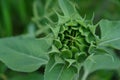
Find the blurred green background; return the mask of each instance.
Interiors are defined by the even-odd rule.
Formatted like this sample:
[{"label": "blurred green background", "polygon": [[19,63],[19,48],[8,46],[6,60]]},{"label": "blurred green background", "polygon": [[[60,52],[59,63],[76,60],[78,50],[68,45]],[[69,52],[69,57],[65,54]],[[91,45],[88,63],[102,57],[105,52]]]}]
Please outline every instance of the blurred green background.
[{"label": "blurred green background", "polygon": [[2,37],[6,36],[10,36],[19,34],[23,33],[26,27],[31,20],[32,14],[32,5],[34,0],[0,0],[0,36]]},{"label": "blurred green background", "polygon": [[[19,35],[22,34],[29,32],[29,30],[34,29],[34,28],[29,27],[31,26],[35,27],[38,29],[46,24],[44,23],[48,21],[45,20],[45,17],[49,17],[56,22],[57,18],[54,12],[55,11],[59,11],[59,7],[57,1],[58,0],[0,0],[0,38],[6,37]],[[120,0],[71,0],[76,6],[77,9],[82,17],[86,16],[87,19],[91,19],[94,14],[94,23],[100,22],[98,21],[104,18],[111,20],[120,20]],[[4,64],[0,62],[0,80],[42,80],[43,78],[44,67],[42,68],[41,68],[35,72],[31,73],[26,73],[16,72],[8,69]],[[97,71],[90,75],[89,76],[88,80],[120,80],[120,70],[115,71],[111,71],[101,70],[102,71]]]}]

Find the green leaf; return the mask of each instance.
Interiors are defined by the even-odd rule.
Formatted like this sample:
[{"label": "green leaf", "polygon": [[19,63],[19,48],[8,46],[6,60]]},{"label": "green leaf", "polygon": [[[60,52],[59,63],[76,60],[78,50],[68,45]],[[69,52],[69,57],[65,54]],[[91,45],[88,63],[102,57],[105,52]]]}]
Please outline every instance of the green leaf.
[{"label": "green leaf", "polygon": [[52,31],[55,38],[59,37],[58,36],[59,30],[60,30],[60,26],[55,25],[55,26],[51,24],[52,25],[47,25],[51,30]]},{"label": "green leaf", "polygon": [[49,54],[60,53],[60,52],[53,44],[52,47],[50,51],[49,50]]},{"label": "green leaf", "polygon": [[60,40],[58,39],[56,39],[54,40],[54,44],[58,49],[62,48],[62,44]]},{"label": "green leaf", "polygon": [[119,33],[120,31],[120,21],[111,21],[105,20],[101,20],[99,24],[100,24],[101,34],[101,38],[98,44],[100,46],[108,46],[118,49],[120,49],[120,37]]},{"label": "green leaf", "polygon": [[[56,64],[55,66],[54,63],[55,63],[54,59],[53,58],[52,59],[51,58],[46,67],[46,70],[45,70],[45,76],[44,76],[44,80],[73,80],[76,74],[76,68],[71,66],[71,67],[67,68],[67,66],[65,64]],[[54,66],[53,66],[54,65]]]},{"label": "green leaf", "polygon": [[8,38],[0,39],[0,60],[6,64],[10,69],[18,71],[26,72],[30,72],[34,71],[40,67],[42,65],[47,63],[48,59],[48,54],[47,52],[51,45],[51,43],[49,39],[47,38],[35,39],[31,38],[15,37],[10,37],[12,38]]},{"label": "green leaf", "polygon": [[107,54],[103,54],[105,55],[94,55],[89,57],[84,63],[84,68],[85,72],[89,73],[93,72],[97,70],[101,70],[105,69],[110,70],[114,69],[114,70],[119,68],[120,66],[120,61],[117,57],[113,57],[113,59],[111,54],[111,56]]},{"label": "green leaf", "polygon": [[68,62],[68,66],[66,67],[69,67],[77,61],[73,59],[65,59],[66,62]]},{"label": "green leaf", "polygon": [[109,54],[106,54],[102,55],[104,54],[100,55],[90,55],[86,61],[85,61],[83,65],[84,69],[84,73],[82,79],[82,80],[86,80],[89,74],[95,71],[100,70],[118,70],[120,67],[120,58],[119,60],[117,56],[115,56],[115,54],[112,50],[108,49],[106,49],[108,53],[109,52],[111,54],[107,55]]},{"label": "green leaf", "polygon": [[76,53],[75,55],[75,59],[79,62],[81,63],[82,62],[87,58],[87,54],[84,52],[79,52],[81,53]]},{"label": "green leaf", "polygon": [[61,15],[57,13],[58,19],[58,24],[62,24],[68,21],[70,20],[66,17],[62,16]]},{"label": "green leaf", "polygon": [[64,14],[64,16],[69,17],[70,19],[71,15],[73,15],[75,13],[75,9],[71,3],[69,2],[67,1],[69,0],[58,0],[59,2],[60,7],[62,10]]},{"label": "green leaf", "polygon": [[68,49],[62,49],[61,52],[61,54],[63,58],[68,58],[66,59],[72,58],[72,52]]}]

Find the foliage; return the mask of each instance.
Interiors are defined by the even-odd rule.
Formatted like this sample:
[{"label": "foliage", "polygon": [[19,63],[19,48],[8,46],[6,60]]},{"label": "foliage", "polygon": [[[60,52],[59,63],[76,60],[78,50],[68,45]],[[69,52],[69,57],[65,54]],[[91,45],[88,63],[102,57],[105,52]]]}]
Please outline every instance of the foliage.
[{"label": "foliage", "polygon": [[[33,74],[35,75],[28,75],[28,78],[26,77],[24,78],[29,80],[29,76],[31,77],[38,76],[38,79],[41,78],[41,80],[86,80],[89,76],[92,73],[99,70],[118,70],[120,67],[120,60],[118,56],[116,56],[116,54],[115,50],[120,50],[120,45],[119,41],[120,37],[119,33],[120,29],[120,21],[112,21],[105,19],[100,20],[97,24],[92,24],[94,23],[92,19],[89,20],[84,17],[80,16],[74,4],[71,2],[67,0],[58,0],[58,1],[60,8],[55,5],[52,5],[52,8],[58,9],[58,12],[56,9],[54,13],[51,11],[51,7],[49,10],[48,8],[52,0],[51,0],[44,6],[39,7],[42,12],[38,12],[37,8],[38,8],[37,2],[34,3],[34,16],[32,19],[37,25],[39,29],[38,28],[38,32],[32,31],[32,36],[29,32],[28,34],[15,37],[5,38],[0,39],[0,61],[2,61],[9,68],[16,71],[23,72],[32,72],[38,70],[39,67],[45,66],[45,71],[43,71],[44,75],[44,79],[43,79],[43,75],[41,73],[40,78],[37,73]],[[18,76],[16,76],[15,80],[18,79],[22,79]],[[3,72],[4,70],[4,65],[3,67]]]}]

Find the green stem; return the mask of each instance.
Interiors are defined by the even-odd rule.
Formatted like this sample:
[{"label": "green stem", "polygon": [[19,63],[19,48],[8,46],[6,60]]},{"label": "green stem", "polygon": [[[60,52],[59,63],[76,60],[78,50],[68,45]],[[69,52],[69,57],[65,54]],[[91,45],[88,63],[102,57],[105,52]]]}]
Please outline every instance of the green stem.
[{"label": "green stem", "polygon": [[86,72],[85,72],[81,80],[87,80],[88,74],[90,73]]}]

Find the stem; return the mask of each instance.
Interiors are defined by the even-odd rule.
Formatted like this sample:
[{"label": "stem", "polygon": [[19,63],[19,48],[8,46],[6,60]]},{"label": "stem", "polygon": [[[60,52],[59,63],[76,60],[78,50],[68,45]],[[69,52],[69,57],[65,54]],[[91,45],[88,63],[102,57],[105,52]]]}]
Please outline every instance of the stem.
[{"label": "stem", "polygon": [[88,74],[90,73],[86,72],[85,72],[81,80],[87,80]]}]

